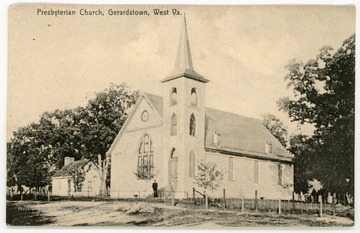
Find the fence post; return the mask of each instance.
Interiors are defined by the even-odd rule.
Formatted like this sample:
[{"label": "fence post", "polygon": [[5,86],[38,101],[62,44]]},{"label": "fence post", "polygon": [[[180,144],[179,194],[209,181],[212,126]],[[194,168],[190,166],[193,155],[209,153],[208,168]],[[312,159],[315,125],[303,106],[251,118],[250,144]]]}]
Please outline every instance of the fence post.
[{"label": "fence post", "polygon": [[244,212],[244,195],[242,195],[242,200],[241,211]]},{"label": "fence post", "polygon": [[333,193],[333,214],[335,217],[336,213],[336,193]]},{"label": "fence post", "polygon": [[164,199],[164,205],[166,205],[166,194],[167,196],[166,192],[167,192],[165,188],[163,193]]},{"label": "fence post", "polygon": [[13,200],[13,195],[14,195],[13,191],[13,187],[11,185],[10,192],[10,200]]},{"label": "fence post", "polygon": [[193,186],[193,204],[195,207],[195,188]]},{"label": "fence post", "polygon": [[281,215],[281,198],[279,198],[278,203],[278,214]]},{"label": "fence post", "polygon": [[255,199],[254,208],[256,212],[258,208],[257,192],[257,190],[255,190]]},{"label": "fence post", "polygon": [[226,202],[225,189],[223,189],[223,196],[224,208],[226,208]]},{"label": "fence post", "polygon": [[48,189],[47,194],[47,199],[49,203],[50,201],[50,193]]},{"label": "fence post", "polygon": [[295,194],[293,190],[292,195],[292,212],[294,215],[295,211]]},{"label": "fence post", "polygon": [[319,208],[320,208],[319,212],[319,216],[322,217],[323,209],[322,197],[320,194],[318,197],[318,200],[320,204]]}]

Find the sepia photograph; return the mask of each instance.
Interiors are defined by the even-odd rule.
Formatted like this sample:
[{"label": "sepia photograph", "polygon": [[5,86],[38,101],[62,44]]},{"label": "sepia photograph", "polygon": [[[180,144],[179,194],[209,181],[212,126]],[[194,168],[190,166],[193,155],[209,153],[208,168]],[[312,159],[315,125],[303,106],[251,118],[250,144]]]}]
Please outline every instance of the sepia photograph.
[{"label": "sepia photograph", "polygon": [[89,226],[183,228],[294,228],[353,227],[355,222],[355,5],[93,5],[71,4],[11,4],[8,9],[8,64],[6,152],[6,225],[14,228],[18,226]]}]

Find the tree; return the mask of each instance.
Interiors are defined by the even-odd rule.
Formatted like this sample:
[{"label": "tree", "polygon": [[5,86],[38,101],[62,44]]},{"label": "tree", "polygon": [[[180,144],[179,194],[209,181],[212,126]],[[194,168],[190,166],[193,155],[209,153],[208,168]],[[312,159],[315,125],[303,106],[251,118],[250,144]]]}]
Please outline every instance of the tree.
[{"label": "tree", "polygon": [[[127,116],[126,110],[135,103],[139,95],[138,92],[131,91],[130,87],[123,83],[120,85],[111,84],[109,88],[101,92],[96,94],[95,98],[90,99],[87,106],[72,109],[56,110],[53,112],[44,112],[40,117],[39,123],[33,123],[20,129],[15,132],[8,146],[8,162],[7,166],[8,184],[15,181],[16,177],[16,183],[26,185],[30,187],[40,187],[49,184],[52,174],[63,166],[64,162],[64,157],[68,156],[73,157],[77,160],[86,158],[99,165],[102,173],[100,176],[102,180],[100,189],[104,189],[110,161],[106,160],[106,152],[109,148],[123,124]],[[79,187],[80,183],[75,185]],[[74,176],[78,177],[75,173]]]},{"label": "tree", "polygon": [[316,154],[316,149],[315,149],[317,145],[315,141],[310,137],[302,134],[298,134],[290,136],[289,143],[289,150],[294,156],[294,191],[298,193],[302,192],[306,192],[308,189],[308,181],[313,179],[313,171],[316,170],[318,165],[313,162],[313,158]]},{"label": "tree", "polygon": [[288,133],[287,128],[275,115],[269,114],[264,114],[263,116],[262,114],[263,119],[262,121],[265,127],[271,132],[274,137],[278,139],[281,144],[285,147],[287,147],[287,137]]},{"label": "tree", "polygon": [[33,123],[29,125],[21,128],[16,133],[15,131],[12,141],[8,145],[8,180],[12,185],[16,183],[17,186],[25,185],[30,188],[34,188],[38,191],[40,187],[46,186],[50,182],[51,172],[51,165],[48,159],[49,149],[44,142],[41,134],[38,130],[40,125]]},{"label": "tree", "polygon": [[[212,192],[218,188],[222,179],[224,174],[223,171],[217,169],[217,165],[215,163],[200,161],[198,167],[198,172],[196,176],[195,177],[195,181],[198,186],[204,188],[205,191],[207,190],[211,190],[211,192]],[[208,196],[206,192],[205,193],[206,207],[207,209],[208,207]]]},{"label": "tree", "polygon": [[97,93],[95,99],[90,99],[87,105],[84,109],[79,109],[79,114],[77,115],[77,119],[80,123],[79,125],[82,136],[82,145],[86,153],[84,154],[92,160],[97,160],[99,153],[101,156],[102,160],[105,159],[106,153],[126,119],[128,115],[126,110],[134,104],[135,104],[139,94],[138,92],[131,91],[130,87],[123,83],[120,85],[111,84],[109,88],[101,92]]},{"label": "tree", "polygon": [[[355,34],[344,41],[342,46],[334,53],[330,46],[324,46],[320,51],[319,55],[313,60],[309,61],[305,64],[298,60],[294,59],[287,65],[288,73],[285,78],[289,87],[293,88],[294,95],[293,99],[286,97],[279,100],[278,105],[281,110],[287,112],[292,121],[296,121],[302,124],[307,123],[312,124],[315,128],[314,135],[308,138],[306,143],[312,143],[314,151],[301,155],[304,160],[310,160],[313,164],[312,168],[309,172],[313,178],[317,179],[324,184],[324,188],[337,192],[343,191],[347,188],[350,193],[353,193],[354,178],[354,127],[355,105]],[[302,169],[306,169],[300,164],[294,164]],[[352,182],[346,182],[349,178]]]}]

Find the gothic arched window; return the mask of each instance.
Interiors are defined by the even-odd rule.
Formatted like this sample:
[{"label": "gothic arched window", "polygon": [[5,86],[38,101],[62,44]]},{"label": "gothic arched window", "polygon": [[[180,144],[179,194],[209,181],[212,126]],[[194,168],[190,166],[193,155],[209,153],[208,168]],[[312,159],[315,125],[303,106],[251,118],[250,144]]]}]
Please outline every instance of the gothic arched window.
[{"label": "gothic arched window", "polygon": [[192,113],[190,117],[190,134],[191,136],[195,136],[196,132],[196,122],[195,115]]},{"label": "gothic arched window", "polygon": [[177,118],[175,114],[175,112],[172,116],[171,120],[170,135],[171,136],[173,136],[177,134]]},{"label": "gothic arched window", "polygon": [[173,87],[170,93],[170,106],[176,105],[177,103],[177,90],[174,86],[174,89]]},{"label": "gothic arched window", "polygon": [[198,99],[196,91],[196,88],[192,88],[191,91],[191,105],[196,106],[198,105]]},{"label": "gothic arched window", "polygon": [[136,176],[137,174],[138,179],[152,179],[153,177],[154,162],[153,159],[153,151],[154,153],[152,141],[148,134],[146,134],[142,137],[139,148],[138,159],[137,171]]}]

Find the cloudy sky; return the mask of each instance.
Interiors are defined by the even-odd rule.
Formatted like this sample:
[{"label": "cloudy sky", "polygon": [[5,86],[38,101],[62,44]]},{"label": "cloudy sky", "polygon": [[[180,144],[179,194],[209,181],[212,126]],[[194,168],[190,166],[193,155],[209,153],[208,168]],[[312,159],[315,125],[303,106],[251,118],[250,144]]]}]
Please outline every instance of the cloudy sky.
[{"label": "cloudy sky", "polygon": [[[9,68],[8,91],[8,138],[17,128],[38,120],[41,113],[58,109],[73,108],[80,105],[85,106],[88,97],[108,87],[112,83],[119,84],[126,81],[133,89],[160,95],[162,91],[160,80],[166,77],[174,68],[177,47],[183,19],[179,16],[155,16],[152,12],[155,7],[85,6],[70,5],[66,6],[53,5],[48,7],[33,5],[13,7],[9,13]],[[289,123],[285,113],[279,112],[276,103],[279,98],[292,95],[292,91],[287,89],[284,77],[286,73],[285,66],[293,57],[305,61],[315,58],[320,48],[326,44],[338,49],[344,40],[355,32],[355,8],[334,6],[266,7],[253,6],[225,7],[168,7],[158,7],[170,11],[175,8],[186,14],[189,37],[195,70],[209,80],[206,91],[206,106],[260,119],[262,113],[272,113],[280,117],[294,132],[295,126]],[[151,16],[108,16],[107,11],[111,8],[118,10],[148,10]],[[76,10],[77,16],[40,16],[36,14],[38,8],[45,10]],[[105,16],[80,16],[79,11],[82,7],[91,10],[101,9]]]}]

